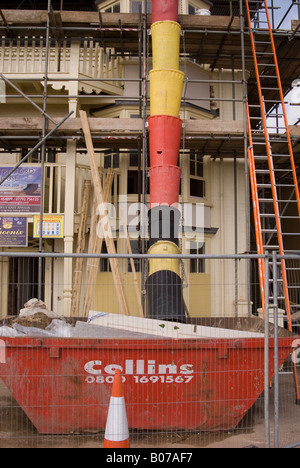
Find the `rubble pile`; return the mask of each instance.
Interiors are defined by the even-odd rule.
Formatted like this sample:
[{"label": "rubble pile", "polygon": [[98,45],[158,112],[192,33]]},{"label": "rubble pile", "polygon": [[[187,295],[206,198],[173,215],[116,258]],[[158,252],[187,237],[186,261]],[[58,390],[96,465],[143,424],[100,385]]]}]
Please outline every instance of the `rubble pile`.
[{"label": "rubble pile", "polygon": [[24,305],[24,309],[21,309],[19,315],[16,317],[8,317],[2,321],[2,325],[0,328],[0,334],[2,337],[27,336],[50,336],[71,337],[73,333],[73,326],[67,322],[65,318],[58,315],[53,312],[48,310],[46,305],[44,302],[37,299],[32,299]]},{"label": "rubble pile", "polygon": [[[30,299],[24,306],[17,317],[8,317],[3,320],[0,325],[0,337],[40,337],[73,338],[121,338],[125,339],[140,338],[145,338],[149,335],[143,331],[142,333],[129,330],[118,329],[115,327],[103,326],[98,324],[94,325],[88,322],[78,319],[69,320],[68,318],[58,315],[52,311],[48,310],[44,302],[34,299]],[[103,313],[104,316],[108,314]]]}]

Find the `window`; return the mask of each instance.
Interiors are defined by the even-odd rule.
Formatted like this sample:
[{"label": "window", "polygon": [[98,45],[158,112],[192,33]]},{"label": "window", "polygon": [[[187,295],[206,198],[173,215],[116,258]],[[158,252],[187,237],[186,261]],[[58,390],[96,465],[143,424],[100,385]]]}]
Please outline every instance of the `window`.
[{"label": "window", "polygon": [[105,9],[105,13],[120,13],[120,3],[117,3],[113,5],[112,6]]},{"label": "window", "polygon": [[[140,254],[141,252],[141,242],[138,240],[130,240],[131,247],[133,255],[134,254]],[[133,259],[136,272],[140,272],[141,271],[140,264],[140,260],[138,259]],[[128,259],[128,272],[130,273],[132,272],[131,263],[130,259]]]},{"label": "window", "polygon": [[138,169],[137,171],[138,165],[138,150],[134,149],[133,148],[130,152],[129,157],[129,166],[127,180],[127,192],[129,195],[132,194],[138,194],[139,192],[139,184]]},{"label": "window", "polygon": [[192,197],[205,198],[205,190],[204,169],[204,165],[203,156],[195,150],[191,150],[190,153],[190,196]]},{"label": "window", "polygon": [[[138,1],[132,0],[131,5],[131,12],[134,13],[139,13],[140,10],[140,8],[142,12],[142,1]],[[152,13],[152,4],[151,2],[147,2],[147,13]]]},{"label": "window", "polygon": [[[107,258],[101,258],[100,261],[100,272],[111,272],[110,260]],[[104,254],[108,254],[107,249],[105,241],[103,241],[102,246],[101,253]],[[117,241],[114,241],[115,247],[117,252]]]},{"label": "window", "polygon": [[104,152],[104,169],[115,168],[113,169],[118,169],[120,166],[120,156],[118,150],[108,150]]},{"label": "window", "polygon": [[138,194],[139,190],[138,177],[138,171],[134,170],[128,170],[128,189],[127,191],[128,195],[137,194]]},{"label": "window", "polygon": [[138,161],[139,157],[138,152],[137,150],[132,150],[131,152],[130,150],[130,154],[129,165],[131,167],[137,167],[139,166]]},{"label": "window", "polygon": [[195,176],[203,178],[204,171],[203,170],[203,156],[198,154],[196,151],[192,150],[191,149],[190,156],[190,174],[191,176]]},{"label": "window", "polygon": [[[196,259],[190,259],[190,273],[205,273],[205,259],[194,258]],[[190,252],[191,255],[204,255],[205,253],[205,243],[194,242],[190,242],[189,244]]]},{"label": "window", "polygon": [[[133,255],[134,254],[142,254],[142,239],[138,239],[140,240],[130,240],[131,247]],[[141,272],[142,270],[141,266],[142,264],[142,260],[140,259],[134,259],[134,263],[136,272]],[[145,240],[145,250],[146,254],[148,252],[149,244],[148,240]],[[128,272],[130,273],[132,272],[130,259],[128,259]]]},{"label": "window", "polygon": [[203,198],[205,197],[205,184],[203,180],[194,179],[190,179],[190,196],[194,197]]},{"label": "window", "polygon": [[[32,153],[31,156],[24,162],[29,164],[34,163],[39,163],[41,162],[40,151],[39,149]],[[23,148],[20,155],[22,160],[29,152],[30,152],[32,148]]]},{"label": "window", "polygon": [[[140,167],[140,173],[138,169],[139,165],[139,157],[138,150],[133,148],[130,152],[129,157],[129,165],[127,183],[127,191],[128,195],[139,194],[137,193],[142,193],[142,167]],[[140,161],[140,166],[142,165],[142,161]],[[141,157],[142,159],[142,154]]]},{"label": "window", "polygon": [[[142,181],[143,175],[143,152],[139,155],[138,149],[131,149],[129,155],[128,173],[127,182],[127,194],[132,195],[141,194],[143,189],[143,185]],[[149,179],[148,181],[149,174],[147,174],[146,187],[146,192],[149,193]],[[139,114],[130,114],[130,118],[140,118]],[[148,153],[149,155],[149,148]]]}]

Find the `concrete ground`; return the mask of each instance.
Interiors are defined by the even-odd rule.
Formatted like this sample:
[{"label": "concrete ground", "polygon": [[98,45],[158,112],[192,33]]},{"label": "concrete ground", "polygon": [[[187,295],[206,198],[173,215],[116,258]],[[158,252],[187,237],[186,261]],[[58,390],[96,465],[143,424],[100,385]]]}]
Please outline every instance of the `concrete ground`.
[{"label": "concrete ground", "polygon": [[[196,432],[137,432],[131,433],[131,448],[167,448],[171,449],[214,448],[265,448],[264,400],[262,396],[234,431],[210,433]],[[0,448],[101,448],[103,444],[103,434],[67,435],[40,435],[31,423],[1,380],[0,381]],[[279,426],[279,447],[283,448],[293,444],[300,443],[300,406],[295,405],[293,378],[292,374],[280,374],[280,403]],[[270,390],[270,430],[271,448],[274,447],[273,401],[274,389]]]}]

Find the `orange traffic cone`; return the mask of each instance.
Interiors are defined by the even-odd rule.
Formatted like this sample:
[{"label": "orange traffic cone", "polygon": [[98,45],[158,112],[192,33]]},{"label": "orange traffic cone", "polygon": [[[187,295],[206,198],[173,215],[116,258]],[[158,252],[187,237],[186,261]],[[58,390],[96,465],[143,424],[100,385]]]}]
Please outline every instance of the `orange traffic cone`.
[{"label": "orange traffic cone", "polygon": [[110,401],[106,425],[104,443],[104,448],[130,448],[129,431],[124,397],[123,392],[122,379],[120,370],[116,370],[113,385]]}]

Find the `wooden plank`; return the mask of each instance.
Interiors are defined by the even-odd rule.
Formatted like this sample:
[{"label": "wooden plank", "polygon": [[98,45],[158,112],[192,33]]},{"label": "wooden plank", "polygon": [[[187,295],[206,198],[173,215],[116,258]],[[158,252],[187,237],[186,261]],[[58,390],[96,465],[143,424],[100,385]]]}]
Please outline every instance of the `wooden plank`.
[{"label": "wooden plank", "polygon": [[[132,135],[136,133],[141,133],[143,128],[143,123],[142,119],[112,118],[89,118],[88,122],[91,134],[111,134],[118,133],[120,134],[128,132]],[[186,134],[198,133],[201,134],[227,135],[232,133],[239,134],[243,134],[244,130],[243,125],[243,121],[201,120],[184,120]],[[42,119],[38,117],[18,117],[14,118],[10,117],[5,118],[1,116],[0,121],[0,131],[7,132],[14,131],[18,132],[23,131],[40,131],[42,127]],[[81,121],[78,117],[65,121],[58,130],[58,132],[71,133],[79,132],[81,128]],[[49,121],[49,131],[55,126]]]},{"label": "wooden plank", "polygon": [[[96,161],[94,149],[87,116],[86,112],[81,110],[80,115],[88,153],[92,174],[92,178],[98,205],[104,206],[105,202],[103,194],[102,184]],[[129,312],[121,273],[118,260],[117,258],[110,258],[110,262],[120,310],[123,315],[129,315]],[[100,221],[103,222],[103,231],[108,253],[112,255],[116,255],[116,251],[113,239],[113,237],[107,213],[100,213]]]},{"label": "wooden plank", "polygon": [[300,320],[300,312],[296,312],[298,313],[292,314],[292,321],[295,322],[299,320]]},{"label": "wooden plank", "polygon": [[298,29],[300,24],[300,20],[292,20],[292,30],[294,30]]},{"label": "wooden plank", "polygon": [[182,29],[201,29],[209,28],[210,30],[223,31],[227,31],[230,25],[230,31],[240,31],[240,21],[239,17],[234,17],[232,21],[232,16],[221,16],[213,15],[209,16],[187,15],[179,15],[179,21],[181,25]]},{"label": "wooden plank", "polygon": [[[141,293],[139,288],[137,275],[133,258],[130,258],[131,270],[132,270],[134,287],[135,287],[137,301],[138,305],[139,314],[142,318],[144,316],[142,304],[141,299]],[[127,226],[122,208],[120,206],[120,214],[126,238],[127,245],[127,249],[129,254],[132,254],[132,252],[128,231]]]},{"label": "wooden plank", "polygon": [[6,19],[7,24],[27,24],[25,23],[32,24],[41,25],[47,22],[47,10],[20,10],[6,9],[2,11]]},{"label": "wooden plank", "polygon": [[[198,29],[206,28],[226,31],[231,20],[231,16],[215,16],[179,15],[179,21],[183,28]],[[24,25],[28,24],[33,25],[38,25],[45,24],[47,20],[47,10],[18,10],[6,9],[2,11],[8,24]],[[121,20],[122,27],[138,28],[139,24],[139,15],[134,13],[102,13],[102,25],[104,28],[113,27],[119,27],[119,21]],[[62,22],[65,26],[74,24],[81,25],[99,24],[99,17],[98,12],[72,11],[61,11],[60,13]],[[240,31],[240,21],[239,17],[235,17],[230,29]],[[149,27],[152,22],[152,15],[147,15],[147,23]]]},{"label": "wooden plank", "polygon": [[[83,198],[80,213],[80,221],[77,242],[77,246],[76,253],[83,253],[85,245],[85,239],[87,219],[89,202],[91,189],[91,181],[85,181],[84,187]],[[71,309],[71,316],[78,316],[80,302],[81,288],[83,268],[83,258],[80,257],[76,259],[75,266],[73,285],[73,289]]]},{"label": "wooden plank", "polygon": [[292,137],[300,137],[300,126],[298,125],[291,125],[293,126],[289,126],[290,132]]},{"label": "wooden plank", "polygon": [[188,134],[196,133],[199,134],[225,135],[232,134],[244,134],[244,126],[243,121],[239,121],[207,120],[184,120],[185,128],[185,133]]},{"label": "wooden plank", "polygon": [[[126,131],[134,132],[138,133],[142,131],[143,126],[142,119],[133,119],[127,118],[123,119],[109,118],[89,118],[88,121],[91,133],[111,133],[118,132],[122,133]],[[38,117],[7,117],[9,118],[0,117],[0,131],[40,131],[42,127],[42,118]],[[77,118],[69,119],[60,127],[62,132],[79,132],[81,128],[81,121],[78,117]],[[49,131],[55,126],[49,121]]]},{"label": "wooden plank", "polygon": [[[84,301],[83,312],[83,316],[87,317],[89,312],[91,309],[92,303],[95,293],[95,288],[97,276],[99,270],[99,266],[100,260],[97,258],[89,258],[87,262],[86,273],[86,283]],[[89,245],[88,252],[94,254],[101,253],[102,248],[103,238],[98,231],[96,236],[96,229],[98,218],[96,215],[97,199],[93,206],[90,235],[90,240]],[[104,189],[104,193],[103,195],[105,202],[109,202],[111,191],[112,184],[114,176],[114,169],[109,169],[108,171]]]}]

